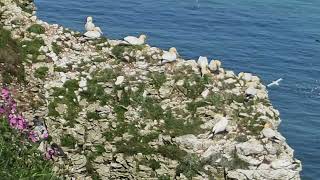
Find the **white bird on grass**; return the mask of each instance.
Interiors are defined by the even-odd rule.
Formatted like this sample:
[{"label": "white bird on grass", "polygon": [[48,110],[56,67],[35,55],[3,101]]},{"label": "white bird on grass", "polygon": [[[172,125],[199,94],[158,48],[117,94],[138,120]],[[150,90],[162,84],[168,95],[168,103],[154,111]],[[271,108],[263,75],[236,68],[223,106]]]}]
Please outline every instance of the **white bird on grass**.
[{"label": "white bird on grass", "polygon": [[95,39],[100,38],[103,33],[102,32],[100,28],[98,27],[93,27],[95,28],[91,31],[87,31],[84,35],[85,36],[89,39]]},{"label": "white bird on grass", "polygon": [[176,48],[173,47],[168,50],[170,51],[164,51],[164,54],[162,56],[162,63],[166,63],[175,61],[177,58],[178,54]]},{"label": "white bird on grass", "polygon": [[145,36],[147,35],[140,35],[139,38],[132,36],[128,36],[123,39],[128,43],[132,45],[142,45],[144,44],[147,37]]},{"label": "white bird on grass", "polygon": [[228,117],[222,117],[218,123],[216,123],[212,130],[212,134],[208,137],[210,138],[214,136],[216,134],[226,131],[227,126],[229,121],[227,118]]},{"label": "white bird on grass", "polygon": [[284,79],[281,78],[277,80],[272,82],[273,83],[268,84],[267,87],[275,86],[275,85],[279,86],[279,83]]},{"label": "white bird on grass", "polygon": [[94,22],[93,24],[93,19],[90,15],[88,18],[87,16],[87,21],[85,25],[86,32],[87,31],[93,31],[95,27]]}]

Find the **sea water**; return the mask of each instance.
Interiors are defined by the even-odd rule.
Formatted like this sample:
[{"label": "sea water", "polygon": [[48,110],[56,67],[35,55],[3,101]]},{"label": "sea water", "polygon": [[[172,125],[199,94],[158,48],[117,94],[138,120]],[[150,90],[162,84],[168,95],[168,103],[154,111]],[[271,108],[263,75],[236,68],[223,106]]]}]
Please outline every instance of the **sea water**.
[{"label": "sea water", "polygon": [[259,75],[265,84],[280,78],[284,78],[279,87],[273,87],[268,89],[273,105],[280,111],[282,122],[280,128],[281,133],[286,137],[289,144],[295,151],[296,157],[302,161],[303,165],[302,179],[318,179],[320,175],[320,41],[320,13],[320,0],[270,0],[266,1],[256,0],[185,0],[181,1],[175,0],[141,0],[137,1],[126,0],[36,0],[39,18],[51,23],[57,23],[75,30],[84,31],[85,16],[93,16],[95,24],[101,27],[105,35],[110,38],[118,39],[128,35],[137,35],[144,33],[148,35],[148,44],[166,49],[173,46],[177,48],[179,53],[186,59],[197,59],[199,55],[222,60],[223,66],[236,72],[244,71]]}]

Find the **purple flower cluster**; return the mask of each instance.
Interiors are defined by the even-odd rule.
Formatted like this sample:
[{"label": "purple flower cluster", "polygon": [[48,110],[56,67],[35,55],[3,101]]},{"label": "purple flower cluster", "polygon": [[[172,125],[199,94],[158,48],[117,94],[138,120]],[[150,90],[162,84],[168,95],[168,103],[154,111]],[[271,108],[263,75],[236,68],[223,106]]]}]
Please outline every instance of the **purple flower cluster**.
[{"label": "purple flower cluster", "polygon": [[8,89],[7,88],[3,88],[1,91],[1,97],[4,101],[4,105],[1,106],[0,110],[0,114],[5,114],[9,121],[10,126],[15,129],[17,129],[21,131],[27,131],[28,124],[25,118],[20,114],[18,114],[17,109],[17,104],[13,98],[12,98]]},{"label": "purple flower cluster", "polygon": [[[23,117],[23,115],[18,113],[17,108],[17,104],[15,100],[12,97],[9,90],[10,89],[4,88],[1,91],[1,96],[0,96],[3,101],[3,102],[2,106],[0,103],[0,117],[4,116],[8,119],[10,127],[18,130],[22,133],[24,133],[28,135],[29,139],[33,142],[39,142],[39,141],[47,139],[49,135],[47,129],[44,125],[37,125],[33,128],[28,125],[28,121]],[[55,154],[54,149],[48,147],[44,155],[48,159],[52,159],[52,156]]]}]

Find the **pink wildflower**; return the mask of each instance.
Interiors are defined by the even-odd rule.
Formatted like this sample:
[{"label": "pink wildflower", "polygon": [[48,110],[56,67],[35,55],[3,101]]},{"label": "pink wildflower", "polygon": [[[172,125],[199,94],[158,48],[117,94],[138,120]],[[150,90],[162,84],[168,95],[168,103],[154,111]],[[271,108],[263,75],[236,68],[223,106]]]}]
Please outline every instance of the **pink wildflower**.
[{"label": "pink wildflower", "polygon": [[34,131],[30,131],[29,135],[29,139],[33,142],[38,142],[40,140],[36,132]]},{"label": "pink wildflower", "polygon": [[18,121],[16,127],[17,129],[21,130],[25,130],[27,127],[27,123],[25,119],[20,115],[18,117]]},{"label": "pink wildflower", "polygon": [[3,88],[1,92],[1,95],[4,100],[8,99],[10,97],[10,93],[8,89],[7,88]]},{"label": "pink wildflower", "polygon": [[8,119],[9,117],[9,122],[10,126],[14,128],[16,126],[17,122],[17,117],[13,114],[9,114]]},{"label": "pink wildflower", "polygon": [[0,115],[4,114],[6,112],[4,107],[1,106],[0,109]]},{"label": "pink wildflower", "polygon": [[25,130],[27,127],[27,123],[25,119],[20,115],[9,114],[9,123],[11,127],[17,129],[21,130]]},{"label": "pink wildflower", "polygon": [[45,154],[45,158],[48,160],[52,159],[55,154],[56,154],[54,150],[52,148],[48,148]]}]

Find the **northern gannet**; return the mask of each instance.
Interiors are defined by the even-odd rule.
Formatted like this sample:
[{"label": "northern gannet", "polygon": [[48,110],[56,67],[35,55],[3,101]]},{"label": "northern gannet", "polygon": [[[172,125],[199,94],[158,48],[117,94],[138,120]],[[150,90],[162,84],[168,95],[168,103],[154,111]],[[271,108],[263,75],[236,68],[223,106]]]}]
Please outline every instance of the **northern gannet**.
[{"label": "northern gannet", "polygon": [[212,134],[208,137],[210,138],[214,136],[212,135],[218,134],[218,133],[226,131],[227,126],[229,121],[227,118],[228,117],[222,117],[218,123],[216,123],[212,130]]},{"label": "northern gannet", "polygon": [[88,31],[83,35],[90,39],[95,39],[100,38],[103,33],[102,32],[100,28],[98,27],[93,27],[95,28],[91,31]]},{"label": "northern gannet", "polygon": [[142,45],[144,44],[147,37],[145,36],[147,35],[140,35],[139,38],[132,36],[128,36],[123,39],[128,43],[132,45]]},{"label": "northern gannet", "polygon": [[208,62],[208,58],[206,57],[200,56],[197,62],[200,68],[201,72],[201,76],[202,76],[207,73]]},{"label": "northern gannet", "polygon": [[218,60],[213,60],[212,61],[211,60],[209,64],[209,68],[212,72],[216,72],[219,71],[219,70],[221,66],[221,62]]},{"label": "northern gannet", "polygon": [[268,84],[267,87],[270,87],[275,85],[279,86],[279,83],[284,79],[281,78],[277,80],[272,82],[273,83]]},{"label": "northern gannet", "polygon": [[162,63],[166,63],[175,61],[177,58],[178,54],[176,48],[173,47],[168,50],[170,51],[164,51],[164,54],[162,56]]},{"label": "northern gannet", "polygon": [[85,25],[86,32],[87,31],[93,31],[95,27],[94,22],[93,24],[93,19],[90,15],[88,18],[87,16],[87,21]]}]

